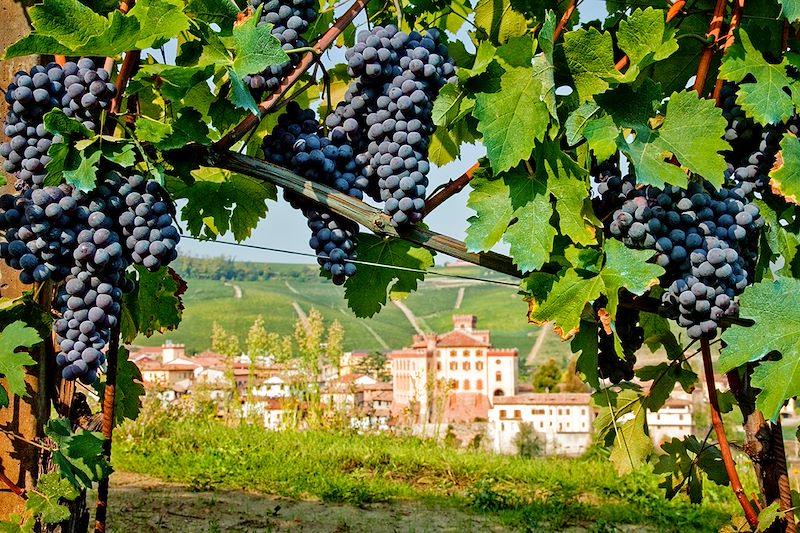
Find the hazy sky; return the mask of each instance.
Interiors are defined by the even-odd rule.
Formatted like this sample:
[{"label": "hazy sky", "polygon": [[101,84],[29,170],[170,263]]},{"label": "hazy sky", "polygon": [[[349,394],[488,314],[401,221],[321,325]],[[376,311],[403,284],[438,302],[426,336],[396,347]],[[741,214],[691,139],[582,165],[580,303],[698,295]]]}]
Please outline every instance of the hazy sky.
[{"label": "hazy sky", "polygon": [[[279,192],[279,202],[268,202],[269,213],[253,232],[252,237],[243,242],[248,244],[307,253],[312,250],[308,246],[310,232],[301,213],[291,208],[281,197]],[[314,262],[312,258],[280,253],[257,250],[211,242],[202,242],[184,239],[178,247],[181,253],[199,256],[228,256],[239,260],[284,263],[305,263]],[[475,212],[465,206],[471,188],[467,187],[433,212],[425,221],[431,229],[460,240],[466,238],[467,220]],[[441,167],[431,166],[429,192],[439,185],[459,176],[485,154],[483,145],[463,145],[460,159]],[[604,2],[583,2],[581,16],[584,21],[605,16]],[[327,54],[326,63],[333,64],[343,61],[343,55],[340,49]],[[229,233],[219,239],[233,242],[233,236]],[[436,257],[438,264],[449,259],[440,254]],[[507,247],[500,245],[495,251],[507,252]],[[363,24],[363,15],[359,20]]]}]

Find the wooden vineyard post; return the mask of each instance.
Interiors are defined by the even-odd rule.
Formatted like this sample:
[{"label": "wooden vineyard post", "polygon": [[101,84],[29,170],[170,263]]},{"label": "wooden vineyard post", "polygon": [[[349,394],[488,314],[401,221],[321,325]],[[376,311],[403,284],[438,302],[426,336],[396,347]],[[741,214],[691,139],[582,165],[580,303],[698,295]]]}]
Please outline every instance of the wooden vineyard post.
[{"label": "wooden vineyard post", "polygon": [[[0,428],[19,435],[22,439],[14,439],[4,432],[0,437],[0,471],[20,489],[30,489],[39,474],[40,450],[24,441],[35,441],[43,435],[43,429],[49,409],[41,409],[47,402],[41,396],[47,389],[39,380],[41,364],[24,367],[26,385],[30,395],[24,398],[11,395],[9,408],[0,408]],[[7,0],[0,2],[0,18],[3,22],[3,30],[0,34],[0,49],[4,50],[30,31],[24,7],[18,2]],[[31,287],[20,284],[18,273],[4,264],[0,264],[0,297],[15,298]],[[24,507],[25,501],[4,483],[0,483],[0,521],[8,519],[11,514],[20,513]],[[7,87],[17,71],[31,66],[31,57],[2,60],[0,71],[0,86]],[[0,193],[13,192],[13,178],[4,175],[8,182]],[[45,351],[40,347],[30,353],[38,362]],[[0,111],[0,119],[5,120],[6,105]]]}]

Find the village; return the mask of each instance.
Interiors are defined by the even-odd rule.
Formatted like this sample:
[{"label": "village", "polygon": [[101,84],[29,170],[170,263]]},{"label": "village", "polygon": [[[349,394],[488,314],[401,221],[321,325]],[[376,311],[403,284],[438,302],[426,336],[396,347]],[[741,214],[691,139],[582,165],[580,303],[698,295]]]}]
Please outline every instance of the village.
[{"label": "village", "polygon": [[[244,417],[257,421],[275,432],[293,425],[299,429],[312,396],[329,416],[344,417],[350,427],[364,431],[403,431],[426,436],[440,436],[450,430],[463,443],[484,441],[484,446],[498,453],[517,453],[521,434],[534,434],[544,455],[581,456],[592,444],[593,422],[597,414],[590,392],[534,392],[532,386],[519,380],[519,355],[517,349],[494,347],[490,331],[479,329],[474,315],[453,315],[453,330],[440,334],[415,335],[407,347],[386,352],[379,369],[365,364],[369,353],[345,352],[337,366],[327,366],[316,376],[309,376],[296,366],[274,363],[268,356],[252,361],[244,354],[231,361],[211,351],[188,357],[183,345],[168,342],[157,348],[133,347],[130,359],[139,367],[147,392],[157,396],[164,405],[186,401],[201,390],[217,402],[234,397]],[[660,410],[647,413],[648,432],[656,445],[695,433],[694,412],[707,404],[706,392],[699,386],[690,394],[677,386]],[[715,376],[716,389],[724,392],[728,387],[724,374]],[[786,412],[793,412],[793,405],[787,405]]]}]

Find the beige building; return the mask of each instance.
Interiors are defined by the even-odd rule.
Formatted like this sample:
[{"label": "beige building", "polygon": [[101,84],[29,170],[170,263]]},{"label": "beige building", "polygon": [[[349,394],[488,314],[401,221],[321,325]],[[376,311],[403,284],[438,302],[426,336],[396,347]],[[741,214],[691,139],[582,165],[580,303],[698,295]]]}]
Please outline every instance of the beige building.
[{"label": "beige building", "polygon": [[441,411],[441,418],[443,422],[468,421],[486,417],[494,398],[515,395],[518,370],[518,351],[514,349],[499,349],[492,346],[489,330],[476,330],[477,317],[470,315],[455,315],[453,319],[454,330],[441,335],[431,334],[414,336],[412,346],[388,353],[392,368],[393,395],[392,416],[399,417],[409,413],[411,419],[420,422],[430,422],[436,416],[435,411]]},{"label": "beige building", "polygon": [[492,447],[498,453],[513,453],[517,452],[516,441],[522,423],[529,423],[538,436],[543,446],[542,453],[558,455],[579,455],[585,452],[591,443],[592,425],[595,415],[594,410],[591,405],[591,393],[533,393],[515,396],[496,397],[488,415],[488,425],[487,429]]}]

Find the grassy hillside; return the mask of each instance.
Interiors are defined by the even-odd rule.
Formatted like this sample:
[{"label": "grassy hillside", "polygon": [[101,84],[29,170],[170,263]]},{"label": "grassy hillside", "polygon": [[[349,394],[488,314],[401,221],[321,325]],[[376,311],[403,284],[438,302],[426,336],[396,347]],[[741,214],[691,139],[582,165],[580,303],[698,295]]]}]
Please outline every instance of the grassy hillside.
[{"label": "grassy hillside", "polygon": [[[272,265],[268,267],[275,275],[266,281],[236,281],[226,284],[221,281],[205,279],[188,279],[189,290],[184,297],[185,310],[183,323],[177,331],[136,340],[141,345],[158,345],[167,339],[186,344],[190,353],[209,349],[211,326],[215,321],[244,340],[247,330],[257,316],[262,315],[269,330],[284,334],[292,333],[297,316],[294,303],[306,313],[313,307],[317,308],[328,321],[339,320],[346,331],[345,350],[382,350],[387,346],[393,349],[408,345],[415,331],[403,313],[392,303],[371,319],[358,319],[347,307],[343,289],[318,276],[314,267],[306,265]],[[524,357],[528,354],[536,341],[539,329],[526,322],[527,305],[512,286],[474,282],[432,275],[404,302],[416,317],[421,328],[426,331],[445,332],[452,328],[452,314],[476,314],[479,328],[492,330],[494,344],[499,347],[518,348]],[[549,331],[537,358],[541,361],[553,356],[562,361],[569,357],[569,347]],[[470,267],[438,268],[437,272],[492,279],[505,279],[484,269]],[[465,290],[459,309],[454,308],[461,288]],[[241,298],[236,298],[236,285],[241,289]]]}]

